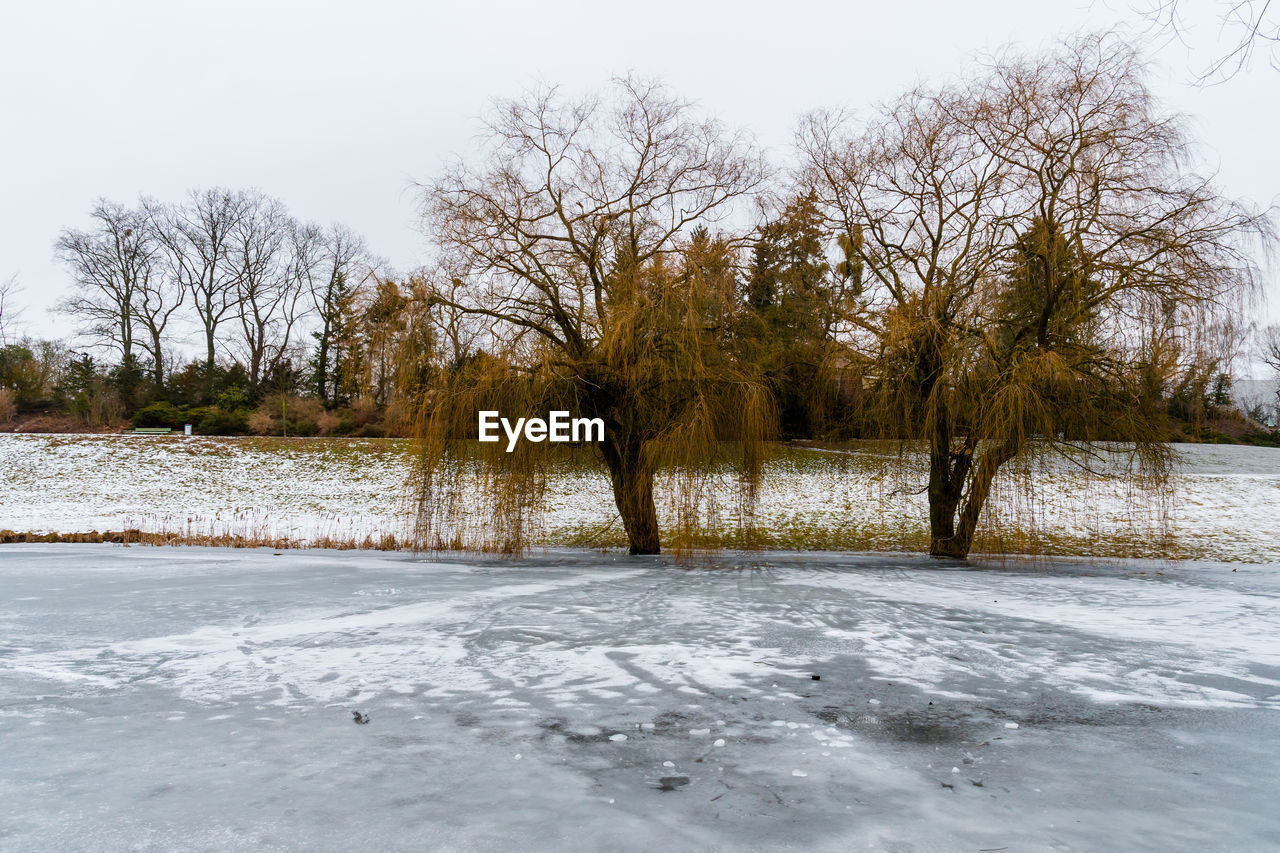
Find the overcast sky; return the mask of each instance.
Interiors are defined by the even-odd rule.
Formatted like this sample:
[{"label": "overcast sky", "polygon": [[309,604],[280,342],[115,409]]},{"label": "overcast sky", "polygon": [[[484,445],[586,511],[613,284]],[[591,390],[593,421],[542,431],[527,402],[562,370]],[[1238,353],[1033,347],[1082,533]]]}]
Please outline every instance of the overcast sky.
[{"label": "overcast sky", "polygon": [[[587,91],[628,70],[658,76],[729,123],[744,126],[784,159],[797,115],[818,106],[864,107],[918,82],[954,76],[974,56],[1008,44],[1043,47],[1063,35],[1127,22],[1136,39],[1144,27],[1129,0],[1042,4],[1023,0],[719,3],[641,0],[626,3],[537,1],[476,3],[108,2],[8,2],[0,18],[0,280],[17,274],[26,332],[41,336],[68,335],[66,322],[47,310],[68,290],[67,274],[52,259],[52,244],[61,227],[87,225],[87,213],[98,196],[131,203],[141,193],[172,201],[194,186],[257,187],[282,199],[301,219],[345,222],[366,237],[372,249],[403,271],[420,264],[425,254],[415,223],[415,181],[428,180],[453,155],[467,155],[490,98],[517,94],[542,81]],[[1220,86],[1196,87],[1190,81],[1216,54],[1218,30],[1210,0],[1187,0],[1196,7],[1187,44],[1167,40],[1153,45],[1154,88],[1171,108],[1191,115],[1207,163],[1227,191],[1264,207],[1280,202],[1280,73],[1262,61]],[[1267,317],[1280,320],[1280,288],[1273,270]]]}]

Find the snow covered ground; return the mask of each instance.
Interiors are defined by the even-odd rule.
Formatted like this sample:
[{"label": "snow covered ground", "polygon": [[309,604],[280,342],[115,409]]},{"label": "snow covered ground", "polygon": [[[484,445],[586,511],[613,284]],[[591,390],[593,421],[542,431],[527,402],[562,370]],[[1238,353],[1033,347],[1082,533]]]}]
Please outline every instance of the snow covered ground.
[{"label": "snow covered ground", "polygon": [[[0,530],[73,532],[138,529],[209,536],[238,535],[261,539],[356,540],[392,535],[402,540],[413,532],[406,485],[410,464],[408,444],[388,441],[233,439],[126,436],[0,435]],[[989,529],[1022,531],[1029,526],[1051,537],[1040,550],[1059,553],[1189,557],[1221,560],[1280,561],[1280,449],[1186,444],[1178,448],[1184,458],[1170,502],[1160,504],[1141,494],[1132,499],[1127,478],[1088,478],[1061,464],[1038,474],[1036,498],[1030,501],[1006,476],[991,506]],[[784,545],[848,550],[919,549],[927,531],[927,509],[917,481],[885,474],[903,461],[884,446],[864,445],[838,451],[786,449],[767,467],[757,513],[757,525]],[[570,474],[549,488],[541,540],[553,544],[617,540],[621,533],[608,484],[601,474]],[[723,525],[733,527],[736,505],[731,488],[718,492]]]},{"label": "snow covered ground", "polygon": [[349,537],[406,533],[410,527],[405,498],[410,459],[405,444],[381,441],[233,439],[100,435],[0,435],[0,529],[70,532],[134,529],[214,535],[229,533],[264,538]]},{"label": "snow covered ground", "polygon": [[420,559],[401,553],[179,549],[90,545],[19,545],[0,548],[0,850],[550,850],[1213,851],[1280,850],[1280,565],[1082,561],[946,565],[917,557],[730,553],[693,562],[557,551],[520,561]]}]

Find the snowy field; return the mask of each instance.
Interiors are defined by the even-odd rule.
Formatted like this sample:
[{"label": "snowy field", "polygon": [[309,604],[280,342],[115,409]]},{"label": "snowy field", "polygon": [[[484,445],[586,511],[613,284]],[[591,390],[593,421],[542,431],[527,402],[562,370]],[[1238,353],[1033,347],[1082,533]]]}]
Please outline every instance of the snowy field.
[{"label": "snowy field", "polygon": [[[405,442],[334,439],[236,439],[124,436],[0,435],[0,529],[62,533],[134,529],[194,536],[242,536],[259,540],[331,541],[406,540],[413,530],[407,485],[411,459]],[[1280,449],[1235,446],[1181,445],[1182,460],[1170,501],[1158,502],[1135,492],[1127,477],[1089,478],[1067,465],[1036,472],[1037,496],[1031,501],[1016,487],[1017,471],[1001,477],[985,527],[988,534],[1010,538],[996,550],[1025,552],[1028,532],[1040,538],[1029,545],[1034,552],[1102,556],[1168,557],[1257,562],[1280,562]],[[920,468],[920,460],[903,459],[883,446],[864,444],[837,450],[784,448],[766,467],[756,523],[776,548],[922,551],[927,540],[927,510],[920,471],[914,479],[885,473]],[[550,487],[539,540],[547,544],[621,543],[621,530],[605,476],[582,472],[565,475]],[[731,536],[737,520],[733,489],[723,484],[716,492],[721,527]],[[486,518],[486,507],[476,506],[476,517]]]},{"label": "snowy field", "polygon": [[914,557],[821,555],[722,556],[693,564],[565,551],[520,561],[424,560],[400,553],[125,547],[104,545],[12,545],[0,552],[0,850],[511,850],[1236,851],[1280,850],[1280,566],[1124,561],[946,564]]}]

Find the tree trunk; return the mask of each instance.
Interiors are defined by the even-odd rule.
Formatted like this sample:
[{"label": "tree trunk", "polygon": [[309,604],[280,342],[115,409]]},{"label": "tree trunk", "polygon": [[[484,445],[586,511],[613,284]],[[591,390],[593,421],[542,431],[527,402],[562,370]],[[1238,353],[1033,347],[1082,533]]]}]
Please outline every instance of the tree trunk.
[{"label": "tree trunk", "polygon": [[206,354],[206,370],[211,377],[215,364],[215,327],[206,324],[205,332],[207,353]]},{"label": "tree trunk", "polygon": [[329,331],[326,323],[319,336],[316,357],[316,369],[315,373],[316,393],[323,406],[328,409],[330,405],[328,390],[328,373],[327,368],[329,356]]},{"label": "tree trunk", "polygon": [[929,475],[927,494],[929,505],[930,533],[929,555],[939,557],[964,557],[956,543],[955,528],[956,510],[961,498],[972,458],[972,443],[967,439],[959,451],[953,449],[953,427],[948,400],[938,387],[943,363],[940,341],[937,332],[921,340],[916,355],[916,376],[920,377],[918,393],[924,407],[928,425]]},{"label": "tree trunk", "polygon": [[953,450],[951,429],[946,419],[946,413],[937,416],[930,442],[930,472],[928,490],[930,521],[930,556],[964,558],[968,551],[961,549],[956,537],[955,519],[972,459],[972,444],[967,440],[959,451]]},{"label": "tree trunk", "polygon": [[207,351],[205,365],[203,387],[204,394],[203,405],[211,405],[214,401],[214,394],[215,378],[214,374],[215,364],[215,331],[213,327],[206,325],[205,332]]},{"label": "tree trunk", "polygon": [[954,519],[958,497],[951,485],[949,454],[944,450],[931,447],[930,458],[930,474],[928,488],[930,527],[930,556],[957,556],[950,551],[955,531]]},{"label": "tree trunk", "polygon": [[[932,471],[930,489],[931,538],[930,555],[963,559],[970,553],[977,525],[999,468],[1015,456],[1022,445],[1008,439],[982,455],[962,507],[960,501],[973,452],[970,446],[952,455],[957,457],[953,466],[947,459],[951,489],[935,504]],[[956,509],[960,510],[957,523]]]},{"label": "tree trunk", "polygon": [[157,333],[152,331],[154,363],[153,367],[155,384],[158,391],[163,388],[164,371],[162,349],[161,336]]},{"label": "tree trunk", "polygon": [[1000,467],[1014,457],[1020,448],[1019,443],[1009,439],[982,455],[966,501],[960,515],[955,541],[961,557],[967,556],[972,546],[974,534],[982,510],[990,494],[993,481]]},{"label": "tree trunk", "polygon": [[955,517],[960,498],[960,491],[963,485],[963,475],[956,482],[954,466],[949,452],[933,450],[931,454],[930,479],[928,490],[930,521],[930,540],[929,555],[937,557],[964,558],[968,550],[962,550],[956,536]]},{"label": "tree trunk", "polygon": [[607,437],[600,447],[610,474],[616,504],[628,538],[630,554],[660,554],[660,543],[653,492],[653,474],[645,469],[638,443],[628,442],[620,446]]}]

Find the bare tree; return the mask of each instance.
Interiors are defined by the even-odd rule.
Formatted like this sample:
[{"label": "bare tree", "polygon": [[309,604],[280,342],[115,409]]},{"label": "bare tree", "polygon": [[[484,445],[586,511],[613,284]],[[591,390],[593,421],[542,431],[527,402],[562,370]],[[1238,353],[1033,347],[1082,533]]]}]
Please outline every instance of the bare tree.
[{"label": "bare tree", "polygon": [[14,303],[14,296],[20,289],[16,274],[0,281],[0,346],[7,345],[14,332],[22,310]]},{"label": "bare tree", "polygon": [[287,351],[298,316],[299,301],[313,256],[307,235],[301,233],[281,202],[255,191],[241,194],[241,213],[231,225],[228,241],[227,266],[235,273],[234,302],[242,333],[240,344],[247,363],[250,382],[256,387],[266,375],[276,368]]},{"label": "bare tree", "polygon": [[139,294],[148,287],[156,265],[157,247],[143,212],[99,198],[91,212],[94,223],[92,230],[65,229],[54,244],[57,257],[71,269],[74,293],[61,303],[61,309],[82,320],[84,331],[102,343],[120,352],[123,365],[136,364],[134,349]]},{"label": "bare tree", "polygon": [[[633,553],[656,553],[660,547],[653,495],[653,474],[661,459],[676,448],[704,456],[711,444],[702,440],[713,427],[711,387],[745,392],[749,385],[729,382],[724,361],[710,357],[714,322],[675,313],[682,287],[686,308],[695,304],[687,288],[704,284],[676,272],[698,227],[713,224],[763,181],[763,164],[751,141],[709,120],[653,82],[617,80],[613,98],[567,101],[554,90],[499,104],[487,126],[488,152],[479,167],[455,166],[423,192],[427,228],[445,254],[455,261],[463,287],[436,294],[440,302],[490,321],[490,339],[503,355],[494,368],[510,380],[494,380],[493,388],[513,388],[523,375],[533,386],[560,388],[586,415],[605,421],[605,439],[598,446]],[[475,422],[475,409],[465,404],[454,409],[459,421]],[[755,411],[740,398],[736,414]],[[531,365],[508,373],[507,365]]]},{"label": "bare tree", "polygon": [[143,334],[136,342],[139,347],[146,351],[150,359],[153,379],[157,387],[163,386],[167,370],[169,366],[166,356],[171,320],[184,303],[185,292],[162,270],[153,270],[152,275],[138,285],[134,300],[134,311],[136,320]]},{"label": "bare tree", "polygon": [[434,329],[434,336],[441,349],[440,358],[447,367],[458,368],[479,350],[484,322],[475,315],[459,308],[465,285],[462,279],[452,275],[446,268],[432,271],[422,273],[422,279],[431,282],[431,289],[441,297],[430,306],[429,321]]},{"label": "bare tree", "polygon": [[823,201],[831,225],[845,246],[861,241],[857,254],[866,271],[867,291],[852,319],[863,332],[852,339],[853,351],[882,386],[876,415],[893,433],[925,438],[929,454],[930,552],[942,556],[966,556],[996,473],[1039,441],[1121,438],[1135,442],[1154,472],[1163,471],[1161,420],[1135,378],[1149,361],[1149,330],[1162,325],[1181,331],[1201,327],[1251,286],[1256,269],[1245,248],[1251,238],[1270,239],[1270,222],[1227,198],[1185,166],[1186,136],[1178,121],[1156,110],[1137,55],[1113,37],[1086,37],[1042,58],[1006,57],[967,84],[910,93],[861,125],[823,114],[809,117],[800,134],[808,187]]},{"label": "bare tree", "polygon": [[917,90],[884,107],[875,120],[856,128],[845,115],[820,113],[809,116],[801,128],[800,142],[807,165],[805,180],[811,192],[824,203],[835,231],[845,245],[855,245],[865,278],[863,299],[852,310],[854,354],[880,382],[884,399],[875,419],[892,434],[925,437],[930,450],[928,489],[933,553],[942,553],[955,535],[955,512],[970,471],[971,450],[953,447],[957,425],[949,406],[953,390],[948,372],[959,362],[958,332],[977,323],[976,302],[984,283],[998,276],[1003,247],[1013,240],[1018,213],[1008,191],[1007,171],[1001,158],[952,118],[967,105],[964,92]]},{"label": "bare tree", "polygon": [[1259,333],[1260,352],[1263,362],[1280,378],[1280,325],[1273,324],[1266,327]]},{"label": "bare tree", "polygon": [[[1268,61],[1272,68],[1280,71],[1280,7],[1271,0],[1217,0],[1220,31],[1230,39],[1227,49],[1207,66],[1199,75],[1199,83],[1229,79],[1248,66],[1259,49],[1268,55]],[[1188,30],[1182,14],[1184,6],[1181,0],[1155,0],[1139,10],[1156,28],[1185,40]]]},{"label": "bare tree", "polygon": [[152,212],[156,203],[143,197],[138,207],[131,212],[136,222],[135,227],[145,232],[150,260],[149,275],[139,278],[134,289],[132,303],[136,329],[135,344],[147,354],[151,363],[152,379],[157,387],[163,386],[168,365],[166,354],[171,322],[183,304],[185,293],[172,276],[170,267],[163,261],[163,248],[156,230]]},{"label": "bare tree", "polygon": [[163,248],[169,274],[189,298],[203,332],[206,353],[205,368],[211,371],[216,362],[219,326],[238,313],[236,289],[241,272],[231,261],[233,231],[246,212],[247,204],[245,194],[225,189],[191,190],[185,203],[172,206],[151,205],[149,213],[158,238]]}]

